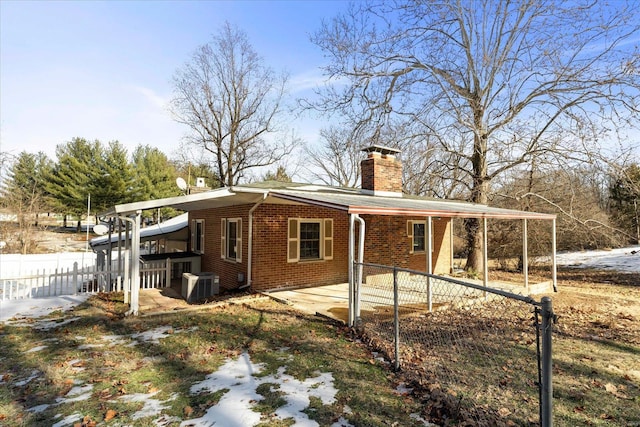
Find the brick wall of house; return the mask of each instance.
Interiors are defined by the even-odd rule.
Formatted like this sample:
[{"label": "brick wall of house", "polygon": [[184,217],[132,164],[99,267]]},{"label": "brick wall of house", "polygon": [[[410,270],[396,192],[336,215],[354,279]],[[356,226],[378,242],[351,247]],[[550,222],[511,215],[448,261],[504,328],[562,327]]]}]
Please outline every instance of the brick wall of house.
[{"label": "brick wall of house", "polygon": [[[252,205],[243,205],[239,206],[193,211],[189,213],[189,226],[191,227],[193,219],[204,219],[205,223],[204,232],[205,236],[204,251],[201,268],[203,272],[212,272],[219,275],[221,288],[228,289],[234,289],[239,286],[238,279],[238,274],[243,273],[246,282],[247,273],[248,239],[248,213]],[[240,263],[223,259],[221,257],[221,218],[242,218],[242,258]]]},{"label": "brick wall of house", "polygon": [[[258,207],[254,213],[254,237],[252,290],[263,290],[277,288],[341,283],[348,282],[348,215],[344,212],[319,207],[265,204]],[[289,218],[322,219],[333,218],[333,260],[287,262],[287,230]]]},{"label": "brick wall of house", "polygon": [[[407,233],[407,221],[414,220],[425,221],[425,217],[403,217],[362,215],[366,223],[365,256],[365,262],[394,266],[421,271],[425,271],[427,262],[425,252],[410,253],[412,240]],[[450,244],[450,220],[446,218],[432,220],[434,239],[434,251],[432,256],[433,274],[449,274],[451,267],[450,257],[451,253]]]},{"label": "brick wall of house", "polygon": [[[314,207],[271,204],[262,204],[253,212],[253,223],[252,290],[257,291],[279,288],[340,283],[348,282],[348,217],[346,213],[330,209]],[[210,271],[219,275],[221,287],[225,289],[233,289],[238,287],[238,273],[242,273],[247,281],[249,212],[252,205],[212,209],[190,212],[189,220],[205,219],[205,250],[202,259],[202,271]],[[334,235],[333,260],[303,261],[292,263],[287,262],[287,230],[289,218],[324,219],[329,218],[333,219]],[[221,258],[221,218],[242,218],[242,261],[238,263]]]},{"label": "brick wall of house", "polygon": [[[348,282],[348,243],[349,219],[345,212],[320,207],[271,204],[262,204],[253,212],[253,221],[252,291],[259,291],[280,288],[341,283]],[[238,273],[242,273],[247,281],[249,212],[252,205],[194,211],[190,212],[189,220],[205,219],[205,245],[202,260],[202,271],[219,274],[221,287],[225,289],[238,288]],[[407,236],[407,220],[425,220],[419,217],[403,217],[362,215],[366,225],[365,262],[396,266],[423,271],[427,268],[425,252],[410,254],[411,238]],[[304,261],[289,263],[287,259],[288,218],[322,219],[333,218],[333,260]],[[238,263],[221,258],[221,239],[220,232],[222,218],[242,218],[242,261]],[[432,220],[435,241],[433,259],[435,274],[448,274],[450,270],[450,221],[445,218]]]}]

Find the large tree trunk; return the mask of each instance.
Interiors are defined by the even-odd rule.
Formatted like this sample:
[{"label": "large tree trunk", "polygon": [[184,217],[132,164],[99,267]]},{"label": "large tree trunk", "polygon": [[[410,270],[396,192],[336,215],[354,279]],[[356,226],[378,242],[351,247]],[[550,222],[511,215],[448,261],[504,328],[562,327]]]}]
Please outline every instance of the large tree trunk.
[{"label": "large tree trunk", "polygon": [[[487,176],[487,142],[488,136],[484,133],[474,135],[474,152],[472,157],[473,177],[473,183],[470,200],[472,203],[487,204],[489,187],[489,180]],[[465,222],[465,227],[467,235],[468,255],[465,270],[478,272],[483,271],[483,231],[480,218],[468,218]],[[472,104],[475,110],[475,123],[476,129],[484,129],[482,118],[483,114],[481,109],[477,107],[478,104]]]}]

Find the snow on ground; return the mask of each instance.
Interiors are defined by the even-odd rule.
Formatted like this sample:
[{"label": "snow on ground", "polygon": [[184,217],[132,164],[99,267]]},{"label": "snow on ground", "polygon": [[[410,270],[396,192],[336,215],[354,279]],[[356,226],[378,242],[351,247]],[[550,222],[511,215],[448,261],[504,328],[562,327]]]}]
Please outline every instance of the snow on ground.
[{"label": "snow on ground", "polygon": [[[181,426],[206,427],[217,425],[223,425],[227,427],[237,427],[254,426],[261,423],[261,414],[253,410],[254,405],[265,398],[256,391],[261,384],[272,384],[272,390],[281,392],[287,403],[275,411],[274,417],[281,420],[294,419],[294,426],[307,427],[320,426],[302,411],[309,406],[311,397],[316,397],[325,405],[334,404],[337,391],[333,384],[333,377],[331,373],[319,373],[315,376],[301,381],[285,373],[287,367],[280,367],[277,373],[269,376],[256,377],[264,367],[260,364],[254,364],[251,360],[249,354],[245,352],[235,360],[229,359],[215,372],[207,376],[205,380],[192,386],[190,392],[194,394],[206,392],[212,393],[224,389],[228,390],[216,405],[209,408],[203,417],[182,422]],[[351,426],[342,419],[332,427]]]},{"label": "snow on ground", "polygon": [[[203,381],[192,386],[191,393],[212,392],[224,389],[228,390],[216,405],[209,408],[203,417],[182,422],[181,426],[252,426],[260,423],[260,414],[253,411],[252,407],[264,397],[256,392],[260,384],[273,384],[273,389],[282,393],[288,403],[278,409],[274,417],[281,419],[293,418],[295,427],[318,426],[303,411],[309,404],[311,396],[318,398],[326,405],[334,403],[337,391],[334,386],[332,374],[318,372],[316,376],[302,381],[286,374],[286,366],[281,367],[275,375],[256,377],[263,367],[252,362],[248,354],[244,353],[237,360],[230,359],[217,371],[207,376]],[[10,322],[15,325],[30,326],[43,330],[55,329],[79,318],[73,317],[53,321],[45,319],[29,322],[28,319],[39,318],[57,310],[66,311],[87,300],[88,295],[68,295],[56,297],[0,301],[0,322]],[[559,266],[613,270],[624,272],[640,272],[640,246],[621,249],[564,253],[558,253],[557,258]],[[155,425],[162,426],[180,420],[160,414],[168,402],[177,396],[173,396],[167,401],[154,400],[155,393],[132,395],[122,399],[145,402],[144,407],[132,419],[156,416]],[[102,337],[108,346],[141,341],[156,342],[173,334],[190,330],[174,330],[169,326],[164,326],[128,336],[112,335]],[[50,404],[29,408],[34,412],[40,412],[53,405],[83,400],[91,397],[92,385],[79,384],[63,397]],[[62,419],[62,415],[57,415],[58,421],[55,425],[60,427],[71,425],[82,418],[78,413]],[[29,377],[13,382],[12,386],[24,386],[40,374],[35,370]],[[342,416],[332,427],[349,427],[349,423]],[[40,351],[47,346],[41,345],[28,350],[32,352]],[[424,422],[424,426],[431,425],[412,413],[414,418]],[[0,384],[5,384],[4,375],[0,375]],[[404,393],[405,389],[399,389],[398,393]],[[345,415],[350,412],[345,406]],[[285,354],[287,349],[281,349]]]},{"label": "snow on ground", "polygon": [[54,297],[36,298],[23,299],[4,301],[0,301],[0,322],[4,322],[13,318],[36,318],[48,315],[52,312],[59,310],[66,311],[78,305],[87,300],[88,295],[67,295]]},{"label": "snow on ground", "polygon": [[590,268],[608,270],[613,270],[623,272],[640,272],[640,246],[629,247],[610,250],[601,250],[561,253],[557,253],[557,262],[559,266],[573,267],[578,268]]}]

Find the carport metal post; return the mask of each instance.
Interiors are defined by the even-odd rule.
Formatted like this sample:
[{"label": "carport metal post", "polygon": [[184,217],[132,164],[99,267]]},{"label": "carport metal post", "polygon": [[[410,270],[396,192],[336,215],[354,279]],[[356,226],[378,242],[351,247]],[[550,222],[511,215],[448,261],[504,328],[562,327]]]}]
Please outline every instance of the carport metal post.
[{"label": "carport metal post", "polygon": [[354,281],[355,283],[354,275],[355,267],[354,269],[355,239],[355,223],[354,214],[349,214],[349,229],[348,252],[348,260],[349,264],[348,271],[349,280],[348,301],[349,306],[348,309],[348,326],[353,328],[354,324]]},{"label": "carport metal post", "polygon": [[139,310],[139,298],[140,280],[139,276],[140,268],[139,258],[140,246],[140,227],[141,211],[138,210],[132,218],[126,217],[119,217],[127,222],[127,229],[130,223],[132,225],[130,241],[130,253],[129,253],[131,261],[130,266],[130,270],[127,270],[127,279],[128,285],[125,286],[125,300],[126,302],[126,293],[128,289],[130,292],[130,310],[126,313],[129,314],[137,315]]},{"label": "carport metal post", "polygon": [[[433,274],[433,255],[432,253],[433,249],[432,238],[433,228],[432,217],[428,215],[427,220],[427,237],[426,235],[427,243],[427,272],[428,274],[426,278],[427,286],[427,296],[428,312],[432,312],[432,297],[431,274]],[[396,280],[394,271],[394,287]]]},{"label": "carport metal post", "polygon": [[399,292],[398,288],[397,271],[397,267],[393,266],[393,285],[394,307],[394,347],[395,358],[394,365],[396,370],[398,370],[400,366],[400,339],[399,304]]},{"label": "carport metal post", "polygon": [[523,252],[522,254],[523,262],[522,266],[524,275],[524,285],[528,294],[529,288],[528,265],[528,225],[527,220],[525,217],[523,220]]}]

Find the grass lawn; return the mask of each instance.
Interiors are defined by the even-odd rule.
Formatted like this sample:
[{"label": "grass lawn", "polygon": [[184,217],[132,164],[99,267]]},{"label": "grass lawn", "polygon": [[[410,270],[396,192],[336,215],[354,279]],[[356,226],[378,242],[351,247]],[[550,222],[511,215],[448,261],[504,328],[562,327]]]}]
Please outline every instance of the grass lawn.
[{"label": "grass lawn", "polygon": [[[225,427],[236,425],[285,426],[313,421],[322,426],[423,426],[426,409],[433,410],[433,390],[397,387],[410,382],[413,372],[395,372],[345,328],[267,300],[254,299],[202,311],[141,318],[122,318],[126,309],[118,295],[98,295],[70,312],[52,314],[45,319],[0,325],[0,425],[84,426],[99,425],[159,426],[206,425],[207,420],[217,419]],[[640,275],[568,270],[559,272],[560,292],[551,295],[559,319],[554,337],[554,426],[640,426]],[[484,382],[483,373],[467,372],[468,382]],[[450,425],[464,425],[464,419],[450,420]],[[504,425],[515,425],[511,417],[504,417]],[[519,360],[517,355],[504,354],[504,358]]]},{"label": "grass lawn", "polygon": [[[125,308],[114,295],[101,295],[67,313],[52,313],[48,323],[38,321],[0,326],[0,424],[8,426],[37,425],[125,425],[136,426],[177,425],[186,420],[199,420],[203,426],[208,411],[233,393],[234,387],[248,381],[254,398],[231,407],[237,416],[236,421],[220,422],[220,414],[208,414],[219,419],[218,425],[288,426],[299,420],[314,420],[318,425],[393,426],[425,425],[416,419],[421,407],[418,401],[398,390],[395,376],[345,329],[321,319],[303,315],[275,302],[259,301],[196,312],[134,319],[121,318]],[[202,386],[208,378],[223,388]],[[257,424],[248,424],[247,419],[257,420]]]}]

